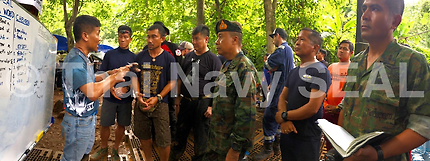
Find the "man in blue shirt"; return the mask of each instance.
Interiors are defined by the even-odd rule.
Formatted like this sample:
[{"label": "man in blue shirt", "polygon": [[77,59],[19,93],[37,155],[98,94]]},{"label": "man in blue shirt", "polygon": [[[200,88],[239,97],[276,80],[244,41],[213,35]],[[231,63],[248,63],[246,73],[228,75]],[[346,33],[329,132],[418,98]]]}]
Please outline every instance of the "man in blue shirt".
[{"label": "man in blue shirt", "polygon": [[89,52],[96,51],[100,40],[99,34],[101,25],[98,19],[87,15],[83,15],[76,18],[73,27],[74,36],[76,40],[75,46],[65,58],[63,66],[63,83],[65,114],[61,126],[62,134],[65,139],[65,143],[61,160],[66,161],[70,160],[75,161],[80,160],[87,156],[91,150],[94,143],[95,131],[96,115],[99,105],[98,98],[116,83],[123,81],[123,78],[131,65],[125,66],[110,72],[110,76],[107,72],[94,76],[93,65],[88,58]]},{"label": "man in blue shirt", "polygon": [[[280,127],[275,118],[276,113],[278,110],[278,98],[281,93],[286,81],[288,77],[289,71],[294,68],[294,61],[291,47],[290,47],[286,41],[287,37],[286,31],[281,28],[276,28],[273,33],[274,34],[268,35],[273,38],[273,43],[277,48],[268,58],[264,65],[265,69],[269,70],[271,74],[271,79],[272,83],[271,86],[270,93],[267,97],[266,102],[268,101],[268,105],[265,111],[263,118],[264,145],[264,150],[255,156],[255,160],[262,160],[270,156],[273,152],[278,155],[280,151],[279,145],[280,141]],[[263,91],[265,88],[263,86]]]},{"label": "man in blue shirt", "polygon": [[[115,124],[115,117],[117,117],[117,125],[115,133],[115,143],[112,152],[112,160],[115,161],[120,160],[118,153],[118,148],[124,135],[125,126],[129,126],[131,122],[131,116],[132,102],[133,98],[131,93],[131,81],[130,76],[127,76],[124,83],[116,84],[114,88],[104,94],[101,112],[100,125],[102,126],[100,131],[101,139],[101,148],[96,153],[91,155],[91,160],[99,160],[108,155],[108,141],[110,134],[110,126]],[[105,55],[99,70],[102,71],[108,71],[128,64],[134,61],[136,55],[129,50],[129,45],[132,40],[132,32],[130,27],[122,25],[118,29],[118,37],[119,47],[115,49],[108,51]]]},{"label": "man in blue shirt", "polygon": [[319,33],[308,28],[303,28],[299,34],[294,48],[296,55],[300,57],[301,63],[299,66],[291,70],[282,92],[279,98],[278,107],[278,111],[276,114],[276,121],[280,124],[282,132],[281,139],[281,152],[283,161],[314,161],[319,159],[319,154],[321,134],[321,130],[317,125],[316,120],[322,118],[323,113],[323,102],[330,85],[331,85],[331,78],[330,73],[324,64],[320,63],[315,57],[322,44],[322,39]]}]

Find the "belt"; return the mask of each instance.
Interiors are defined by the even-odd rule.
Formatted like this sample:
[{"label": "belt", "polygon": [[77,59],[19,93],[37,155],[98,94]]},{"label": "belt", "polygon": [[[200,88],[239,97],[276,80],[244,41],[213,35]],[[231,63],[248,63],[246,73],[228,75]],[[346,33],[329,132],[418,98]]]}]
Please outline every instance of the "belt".
[{"label": "belt", "polygon": [[[65,110],[65,114],[66,114],[73,117],[77,117],[79,116],[75,116],[66,111]],[[80,117],[80,118],[84,118],[96,115],[94,114],[84,117]]]},{"label": "belt", "polygon": [[181,97],[189,101],[194,101],[208,98],[210,97],[206,96],[200,96],[198,97],[190,97],[192,98],[186,97]]}]

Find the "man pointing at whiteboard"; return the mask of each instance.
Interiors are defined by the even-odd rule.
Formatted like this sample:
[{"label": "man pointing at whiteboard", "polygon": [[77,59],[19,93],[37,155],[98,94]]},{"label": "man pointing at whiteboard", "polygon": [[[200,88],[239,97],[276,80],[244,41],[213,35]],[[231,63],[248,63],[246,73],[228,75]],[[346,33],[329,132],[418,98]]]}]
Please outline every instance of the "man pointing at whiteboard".
[{"label": "man pointing at whiteboard", "polygon": [[95,126],[97,118],[96,114],[99,107],[98,99],[101,95],[112,87],[116,83],[123,81],[123,78],[129,70],[130,65],[113,70],[109,73],[106,72],[98,75],[94,75],[93,65],[88,58],[89,52],[96,51],[100,40],[99,34],[101,25],[98,19],[87,15],[83,15],[76,18],[73,28],[73,31],[76,42],[75,46],[68,54],[65,58],[63,66],[63,83],[65,114],[61,126],[61,130],[62,134],[65,139],[65,143],[61,160],[64,161],[77,161],[88,156],[94,143],[95,133]]}]

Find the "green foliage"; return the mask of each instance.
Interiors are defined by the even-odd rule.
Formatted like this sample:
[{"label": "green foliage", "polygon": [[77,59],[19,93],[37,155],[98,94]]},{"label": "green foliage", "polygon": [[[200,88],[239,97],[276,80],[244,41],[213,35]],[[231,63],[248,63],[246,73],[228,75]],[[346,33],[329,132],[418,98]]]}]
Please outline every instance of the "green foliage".
[{"label": "green foliage", "polygon": [[[115,43],[117,35],[116,34],[117,24],[119,23],[117,19],[115,19],[116,13],[119,8],[117,2],[112,2],[108,0],[80,0],[81,9],[78,15],[91,15],[97,17],[100,21],[102,25],[101,28],[101,35],[102,39],[101,44],[106,44],[110,45],[117,46],[117,43]],[[61,35],[66,37],[66,33],[64,27],[64,14],[62,0],[53,0],[51,1],[46,1],[43,5],[43,14],[40,20],[47,28],[51,33]],[[72,11],[73,0],[67,0],[67,12],[69,18]]]},{"label": "green foliage", "polygon": [[341,1],[343,0],[327,0],[325,1],[321,1],[319,8],[322,12],[320,19],[317,24],[321,30],[320,31],[323,37],[323,46],[322,48],[327,50],[326,60],[331,63],[339,61],[336,55],[338,44],[343,40],[349,40],[354,43],[355,42],[356,16],[356,0]]},{"label": "green foliage", "polygon": [[[177,44],[183,41],[192,41],[191,31],[196,25],[197,3],[192,0],[165,0],[161,1],[155,0],[83,0],[79,15],[88,14],[99,18],[102,24],[102,43],[117,47],[117,27],[123,24],[130,26],[133,31],[133,40],[130,49],[137,54],[146,44],[146,29],[156,21],[162,21],[170,30],[170,41]],[[320,32],[324,38],[322,47],[331,53],[325,58],[331,63],[338,61],[336,54],[338,43],[345,39],[355,42],[356,11],[357,0],[315,0],[311,1],[305,0],[278,0],[275,12],[276,26],[285,29],[289,37],[287,41],[293,49],[298,34],[304,26]],[[243,49],[248,57],[253,61],[257,69],[261,70],[263,65],[263,56],[266,50],[266,41],[264,5],[262,0],[220,0],[221,17],[228,20],[238,21],[243,26]],[[430,33],[418,34],[430,30],[430,0],[424,0],[415,5],[406,7],[403,21],[394,34],[399,41],[410,45],[417,50],[428,55],[430,48]],[[52,33],[65,36],[62,0],[45,1],[43,7],[44,11],[41,20]],[[216,54],[215,45],[216,35],[214,31],[215,25],[218,20],[218,13],[216,7],[215,0],[205,0],[205,23],[211,30],[208,46]],[[67,10],[70,17],[73,0],[67,0]],[[410,37],[405,39],[402,37]]]},{"label": "green foliage", "polygon": [[406,6],[403,17],[402,16],[402,21],[398,28],[394,31],[394,37],[401,43],[408,44],[411,48],[416,50],[426,55],[426,56],[430,63],[430,0],[424,0],[417,3],[417,4]]}]

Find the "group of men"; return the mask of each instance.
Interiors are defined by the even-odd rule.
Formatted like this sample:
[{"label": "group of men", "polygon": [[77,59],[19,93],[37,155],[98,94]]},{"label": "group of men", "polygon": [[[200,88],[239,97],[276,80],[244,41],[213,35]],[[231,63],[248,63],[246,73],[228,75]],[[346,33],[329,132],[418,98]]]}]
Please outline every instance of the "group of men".
[{"label": "group of men", "polygon": [[[119,47],[106,53],[99,74],[95,74],[88,58],[89,52],[97,50],[101,23],[94,16],[82,15],[76,19],[73,26],[76,43],[65,59],[63,71],[64,100],[66,112],[62,124],[62,133],[65,138],[65,143],[62,160],[80,160],[88,157],[94,143],[96,116],[98,109],[98,97],[104,94],[103,104],[101,108],[101,148],[91,155],[91,160],[98,160],[108,155],[108,141],[111,125],[118,124],[115,133],[115,143],[112,149],[112,160],[119,160],[118,151],[119,144],[124,134],[124,127],[131,124],[132,101],[135,96],[133,133],[139,138],[147,160],[152,160],[153,143],[157,146],[161,161],[178,160],[185,151],[187,138],[192,128],[194,136],[194,160],[240,160],[246,152],[252,150],[256,119],[256,89],[259,81],[255,67],[242,51],[242,27],[237,21],[219,20],[215,27],[217,57],[208,47],[210,29],[204,25],[199,25],[192,30],[192,43],[184,42],[177,48],[172,48],[165,39],[169,32],[162,22],[156,22],[147,29],[147,48],[136,55],[128,49],[133,36],[130,27],[122,25],[118,29],[118,37]],[[407,47],[398,44],[393,37],[393,32],[401,22],[404,5],[403,0],[364,0],[361,26],[362,36],[369,43],[369,47],[358,54],[350,61],[354,45],[346,39],[339,44],[337,55],[340,62],[327,67],[316,59],[317,54],[321,49],[323,39],[317,31],[307,28],[301,30],[294,45],[294,52],[300,59],[300,64],[295,68],[292,49],[285,40],[289,39],[285,30],[278,28],[269,36],[273,38],[273,44],[278,48],[265,60],[264,68],[269,71],[271,78],[270,89],[264,85],[262,90],[270,93],[267,97],[268,105],[263,115],[264,149],[254,156],[254,160],[264,160],[273,153],[282,155],[282,160],[318,160],[319,156],[321,132],[317,120],[323,117],[342,126],[355,137],[374,131],[385,131],[393,136],[375,145],[366,145],[345,160],[406,160],[408,151],[420,145],[430,138],[430,121],[429,90],[430,68],[423,55]]]}]

